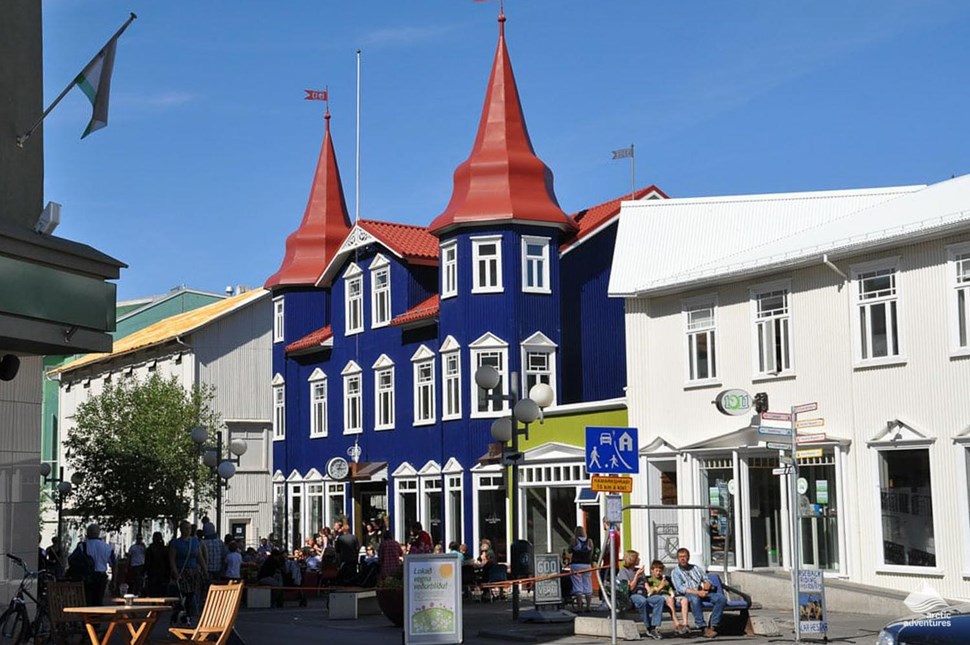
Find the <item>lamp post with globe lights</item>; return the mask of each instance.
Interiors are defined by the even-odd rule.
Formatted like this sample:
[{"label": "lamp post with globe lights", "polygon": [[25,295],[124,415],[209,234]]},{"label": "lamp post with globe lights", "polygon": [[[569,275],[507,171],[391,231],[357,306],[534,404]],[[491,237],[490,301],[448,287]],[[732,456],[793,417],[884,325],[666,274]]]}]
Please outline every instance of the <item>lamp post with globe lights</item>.
[{"label": "lamp post with globe lights", "polygon": [[[492,437],[503,445],[502,464],[511,466],[511,544],[508,552],[511,557],[511,546],[516,544],[519,538],[518,515],[519,463],[522,457],[519,447],[519,435],[528,439],[529,424],[542,419],[542,409],[551,405],[554,399],[554,392],[548,384],[538,383],[531,388],[528,397],[519,399],[518,373],[512,371],[508,398],[509,406],[512,412],[511,416],[498,418],[492,423],[491,430]],[[501,376],[497,369],[490,365],[483,365],[475,371],[475,381],[479,388],[490,392],[500,386]],[[512,584],[512,620],[519,620],[519,585]],[[520,422],[525,425],[522,429],[518,426]],[[510,443],[508,450],[503,446]]]},{"label": "lamp post with globe lights", "polygon": [[44,479],[44,484],[54,484],[57,492],[56,498],[57,518],[57,525],[56,534],[62,545],[63,503],[72,491],[74,486],[80,485],[83,481],[83,477],[80,473],[76,472],[72,474],[69,480],[64,480],[64,466],[59,467],[59,474],[55,477],[52,476],[52,467],[50,463],[45,462],[40,464],[39,470],[40,474]]},{"label": "lamp post with globe lights", "polygon": [[223,460],[223,436],[221,431],[215,431],[215,446],[209,446],[205,445],[210,436],[207,427],[197,426],[191,429],[191,439],[198,447],[202,455],[202,461],[216,476],[216,532],[218,536],[222,536],[221,522],[222,516],[222,488],[228,488],[228,480],[234,476],[239,459],[247,451],[248,447],[245,441],[238,439],[230,441],[228,447],[229,456]]}]

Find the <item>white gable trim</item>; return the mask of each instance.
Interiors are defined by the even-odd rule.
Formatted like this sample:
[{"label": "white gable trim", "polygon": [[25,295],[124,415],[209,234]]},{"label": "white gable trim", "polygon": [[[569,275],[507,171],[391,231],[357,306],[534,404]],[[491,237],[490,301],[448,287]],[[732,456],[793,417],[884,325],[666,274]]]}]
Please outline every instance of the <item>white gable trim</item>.
[{"label": "white gable trim", "polygon": [[910,424],[897,418],[888,421],[867,443],[870,447],[879,447],[909,445],[928,445],[936,441],[936,437],[918,431]]},{"label": "white gable trim", "polygon": [[577,446],[556,442],[550,442],[527,451],[523,452],[523,460],[526,462],[538,462],[555,460],[560,461],[570,460],[571,461],[581,461],[585,463],[585,449]]},{"label": "white gable trim", "polygon": [[638,454],[642,456],[674,455],[679,453],[678,449],[658,435],[653,441],[641,447]]},{"label": "white gable trim", "polygon": [[441,475],[441,469],[438,463],[433,460],[429,460],[421,469],[418,474],[423,475]]},{"label": "white gable trim", "polygon": [[409,462],[404,462],[399,465],[397,469],[392,473],[392,477],[415,477],[419,474]]},{"label": "white gable trim", "polygon": [[273,378],[271,382],[271,386],[277,386],[285,384],[285,380],[280,373],[276,373]]},{"label": "white gable trim", "polygon": [[446,474],[458,474],[463,472],[463,468],[456,458],[452,457],[448,461],[445,465],[443,472]]},{"label": "white gable trim", "polygon": [[317,481],[315,480],[323,481],[324,478],[320,471],[315,468],[311,468],[305,475],[304,480],[308,482],[312,480]]},{"label": "white gable trim", "polygon": [[556,344],[539,330],[521,342],[522,346],[528,348],[532,348],[553,349],[558,348]]},{"label": "white gable trim", "polygon": [[468,345],[473,349],[499,347],[509,347],[508,343],[490,332],[487,332]]},{"label": "white gable trim", "polygon": [[387,257],[380,253],[378,253],[368,267],[371,271],[388,266],[390,262]]},{"label": "white gable trim", "polygon": [[319,368],[315,368],[314,370],[307,379],[309,382],[322,380],[326,380],[326,374]]},{"label": "white gable trim", "polygon": [[442,353],[459,350],[461,346],[456,339],[452,335],[448,335],[444,340],[439,350]]},{"label": "white gable trim", "polygon": [[285,480],[289,483],[298,483],[303,481],[304,478],[295,468],[291,473]]},{"label": "white gable trim", "polygon": [[390,357],[383,353],[375,362],[372,366],[373,369],[381,369],[394,366],[394,363]]},{"label": "white gable trim", "polygon": [[435,355],[434,352],[425,345],[422,344],[418,349],[412,356],[410,360],[413,362],[424,361],[424,360],[433,359]]},{"label": "white gable trim", "polygon": [[361,368],[354,360],[349,361],[341,372],[341,375],[357,374],[362,372]]}]

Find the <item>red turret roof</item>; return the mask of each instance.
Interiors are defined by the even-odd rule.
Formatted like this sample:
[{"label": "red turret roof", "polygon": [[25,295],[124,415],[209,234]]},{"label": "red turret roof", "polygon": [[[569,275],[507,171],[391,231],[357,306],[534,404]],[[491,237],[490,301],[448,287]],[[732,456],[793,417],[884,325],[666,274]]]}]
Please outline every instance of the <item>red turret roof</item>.
[{"label": "red turret roof", "polygon": [[285,256],[277,272],[268,279],[264,286],[268,288],[284,286],[312,286],[333,257],[351,229],[330,132],[330,115],[328,110],[325,116],[326,121],[325,134],[309,198],[301,224],[287,239]]},{"label": "red turret roof", "polygon": [[561,209],[554,193],[552,172],[535,154],[527,130],[504,36],[504,14],[499,15],[499,39],[477,135],[471,154],[455,171],[453,195],[445,211],[430,224],[429,232],[438,236],[459,226],[507,221],[524,222],[557,227],[565,231],[575,231],[575,224]]}]

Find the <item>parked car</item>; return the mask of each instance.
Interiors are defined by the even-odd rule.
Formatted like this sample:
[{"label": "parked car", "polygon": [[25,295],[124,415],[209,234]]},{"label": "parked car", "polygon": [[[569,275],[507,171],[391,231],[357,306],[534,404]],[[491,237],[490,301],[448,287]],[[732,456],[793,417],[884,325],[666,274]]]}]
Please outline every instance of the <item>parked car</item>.
[{"label": "parked car", "polygon": [[885,626],[878,636],[877,645],[964,645],[970,643],[970,604],[961,604],[930,614],[916,614],[895,620]]}]

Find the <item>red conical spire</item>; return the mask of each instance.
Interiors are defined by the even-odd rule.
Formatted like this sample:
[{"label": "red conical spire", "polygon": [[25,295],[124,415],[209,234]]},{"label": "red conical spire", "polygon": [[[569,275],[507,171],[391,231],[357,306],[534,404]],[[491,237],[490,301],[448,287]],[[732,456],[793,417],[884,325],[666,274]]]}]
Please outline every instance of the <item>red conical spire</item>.
[{"label": "red conical spire", "polygon": [[445,211],[430,224],[429,232],[439,236],[446,231],[464,225],[508,221],[525,222],[557,227],[566,231],[575,230],[575,225],[560,208],[554,192],[552,171],[535,155],[527,130],[505,40],[504,30],[505,16],[499,13],[499,39],[477,135],[471,154],[455,171],[453,195]]},{"label": "red conical spire", "polygon": [[328,109],[325,115],[326,123],[325,134],[304,216],[298,229],[287,237],[285,256],[280,267],[265,283],[265,289],[280,286],[313,286],[350,231],[351,225],[346,206],[338,167],[330,134],[330,114]]}]

